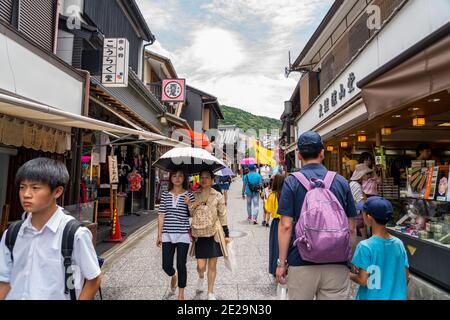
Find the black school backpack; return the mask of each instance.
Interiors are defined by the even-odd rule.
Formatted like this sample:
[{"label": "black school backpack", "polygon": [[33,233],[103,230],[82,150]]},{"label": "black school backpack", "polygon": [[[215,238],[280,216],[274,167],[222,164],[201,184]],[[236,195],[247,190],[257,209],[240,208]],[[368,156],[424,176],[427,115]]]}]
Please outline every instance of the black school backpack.
[{"label": "black school backpack", "polygon": [[[72,257],[74,242],[75,232],[84,225],[78,221],[73,219],[68,222],[63,230],[63,234],[61,248],[61,253],[64,259],[65,287],[65,294],[70,294],[70,300],[76,300],[76,292],[74,287],[69,290],[68,283],[72,274],[71,270],[72,262]],[[20,230],[27,216],[26,214],[24,220],[18,221],[11,224],[8,228],[6,235],[5,244],[11,254],[11,258],[14,262],[13,251],[14,247]],[[104,260],[103,258],[98,257],[98,261],[101,269]],[[100,299],[103,300],[102,295],[101,288],[99,288]]]}]

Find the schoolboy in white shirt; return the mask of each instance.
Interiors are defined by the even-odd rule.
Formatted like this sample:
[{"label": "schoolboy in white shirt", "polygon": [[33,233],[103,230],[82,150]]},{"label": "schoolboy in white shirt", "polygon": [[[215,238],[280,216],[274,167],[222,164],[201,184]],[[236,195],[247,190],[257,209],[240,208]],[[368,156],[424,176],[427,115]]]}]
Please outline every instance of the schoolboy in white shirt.
[{"label": "schoolboy in white shirt", "polygon": [[[25,163],[18,171],[16,175],[16,184],[19,188],[19,194],[22,207],[28,214],[19,230],[12,254],[5,243],[8,231],[3,235],[0,245],[0,300],[70,300],[70,294],[66,293],[64,261],[61,250],[63,231],[66,224],[74,218],[64,213],[62,208],[57,205],[58,198],[62,195],[69,180],[67,169],[63,163],[46,158],[38,158]],[[92,235],[86,227],[79,227],[75,234],[72,253],[73,281],[77,300],[93,300],[100,286],[101,274],[96,254],[92,241]]]}]

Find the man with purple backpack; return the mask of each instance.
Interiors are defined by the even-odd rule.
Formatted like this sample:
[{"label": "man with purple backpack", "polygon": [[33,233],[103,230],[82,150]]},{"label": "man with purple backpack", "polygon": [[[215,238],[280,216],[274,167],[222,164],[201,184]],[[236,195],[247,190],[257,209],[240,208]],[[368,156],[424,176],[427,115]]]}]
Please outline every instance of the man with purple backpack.
[{"label": "man with purple backpack", "polygon": [[279,227],[279,258],[277,264],[277,278],[280,283],[287,283],[289,300],[344,300],[349,298],[350,281],[348,265],[352,254],[351,249],[356,237],[356,229],[353,219],[357,214],[352,194],[347,180],[334,172],[328,171],[322,164],[325,157],[323,143],[319,134],[310,131],[301,135],[298,140],[299,159],[303,164],[302,169],[286,178],[280,198],[278,212],[281,216]]}]

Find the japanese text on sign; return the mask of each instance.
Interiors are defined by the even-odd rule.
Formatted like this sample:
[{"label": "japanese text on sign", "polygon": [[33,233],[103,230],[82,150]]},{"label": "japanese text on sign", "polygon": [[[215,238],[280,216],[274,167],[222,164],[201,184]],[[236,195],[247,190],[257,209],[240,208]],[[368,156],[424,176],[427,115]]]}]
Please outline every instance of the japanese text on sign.
[{"label": "japanese text on sign", "polygon": [[129,52],[129,43],[127,39],[123,38],[108,38],[104,40],[102,76],[102,84],[107,87],[127,87],[128,85]]},{"label": "japanese text on sign", "polygon": [[119,174],[118,169],[117,156],[110,156],[108,157],[109,161],[109,168],[110,182],[111,184],[120,182],[119,181]]},{"label": "japanese text on sign", "polygon": [[347,93],[352,94],[355,90],[355,82],[356,80],[355,75],[352,71],[348,77],[346,88],[345,88],[344,84],[340,84],[339,91],[335,90],[331,93],[331,97],[328,97],[324,99],[323,103],[320,104],[319,109],[319,118],[322,118],[328,114],[331,108],[329,107],[335,108],[339,105],[340,101],[344,99]]}]

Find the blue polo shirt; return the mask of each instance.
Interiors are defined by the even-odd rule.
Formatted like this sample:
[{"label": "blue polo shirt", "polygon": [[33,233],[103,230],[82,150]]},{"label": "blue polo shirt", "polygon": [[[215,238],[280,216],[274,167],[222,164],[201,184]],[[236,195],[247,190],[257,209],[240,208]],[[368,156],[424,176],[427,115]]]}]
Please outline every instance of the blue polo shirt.
[{"label": "blue polo shirt", "polygon": [[[298,247],[292,245],[295,238],[295,224],[299,219],[301,210],[307,191],[299,181],[292,175],[287,177],[284,183],[279,203],[278,214],[288,216],[294,218],[294,226],[287,258],[289,266],[295,266],[316,265],[313,263],[302,260],[297,248]],[[342,206],[348,218],[351,218],[357,216],[357,212],[355,206],[354,201],[349,184],[345,178],[337,174],[329,190],[335,195]],[[328,171],[325,166],[318,164],[305,165],[300,171],[302,173],[309,179],[314,178],[323,180],[325,177]],[[346,261],[341,264],[347,264]]]}]

